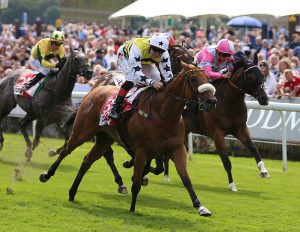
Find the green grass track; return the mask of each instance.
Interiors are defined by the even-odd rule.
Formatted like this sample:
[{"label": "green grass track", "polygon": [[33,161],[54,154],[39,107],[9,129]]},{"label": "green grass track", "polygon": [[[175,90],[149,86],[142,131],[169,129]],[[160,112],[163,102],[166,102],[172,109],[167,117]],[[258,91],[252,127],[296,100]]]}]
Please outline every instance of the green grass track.
[{"label": "green grass track", "polygon": [[[170,166],[171,183],[165,183],[162,176],[149,175],[149,185],[142,188],[138,198],[135,213],[129,213],[131,198],[131,181],[132,169],[128,170],[122,167],[122,163],[130,158],[123,149],[116,145],[114,147],[116,164],[129,191],[129,195],[121,195],[117,193],[117,186],[114,182],[113,176],[104,158],[95,163],[88,172],[79,187],[74,203],[68,202],[68,191],[73,182],[84,156],[88,153],[93,144],[87,143],[78,148],[68,157],[64,160],[54,176],[46,183],[39,183],[39,174],[48,169],[55,159],[48,156],[48,151],[63,144],[62,140],[46,138],[41,138],[41,143],[34,153],[31,162],[26,162],[24,154],[25,144],[22,135],[4,134],[5,140],[4,147],[0,154],[0,232],[14,231],[18,232],[33,231],[62,231],[67,232],[100,231],[136,231],[140,232],[155,231],[229,231],[249,232],[256,231],[268,231],[272,232],[281,231],[300,231],[300,162],[288,162],[288,172],[282,173],[282,161],[264,160],[265,165],[271,176],[271,179],[261,179],[254,159],[231,157],[234,179],[239,192],[230,192],[228,188],[227,176],[219,157],[215,155],[205,155],[195,154],[193,161],[188,161],[188,170],[195,190],[200,200],[213,214],[210,218],[200,217],[197,212],[192,206],[189,196],[175,170],[173,162]],[[15,176],[18,169],[19,175]],[[11,191],[9,195],[7,188]]]}]

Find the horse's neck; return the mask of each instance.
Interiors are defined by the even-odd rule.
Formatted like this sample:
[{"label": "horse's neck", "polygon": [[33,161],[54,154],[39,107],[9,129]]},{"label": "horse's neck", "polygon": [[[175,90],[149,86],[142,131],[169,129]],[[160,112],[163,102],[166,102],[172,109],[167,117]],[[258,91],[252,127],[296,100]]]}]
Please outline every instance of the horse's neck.
[{"label": "horse's neck", "polygon": [[[153,104],[153,108],[159,116],[160,117],[164,119],[171,120],[177,120],[181,115],[184,108],[184,103],[177,100],[173,97],[161,91],[157,94],[157,96],[154,101],[155,107]],[[166,91],[174,96],[179,97],[183,99],[184,84],[175,82],[179,82],[175,79],[165,87],[165,91]]]},{"label": "horse's neck", "polygon": [[75,78],[71,77],[72,73],[71,72],[72,69],[71,62],[68,60],[65,64],[61,71],[58,73],[56,82],[55,87],[54,95],[60,96],[60,99],[64,99],[70,96],[73,90],[75,83]]},{"label": "horse's neck", "polygon": [[[220,80],[223,82],[216,86],[216,95],[218,103],[219,104],[231,104],[229,105],[239,104],[244,101],[245,95],[245,94],[239,87],[239,82],[236,79],[232,80]],[[220,103],[223,102],[225,103]]]}]

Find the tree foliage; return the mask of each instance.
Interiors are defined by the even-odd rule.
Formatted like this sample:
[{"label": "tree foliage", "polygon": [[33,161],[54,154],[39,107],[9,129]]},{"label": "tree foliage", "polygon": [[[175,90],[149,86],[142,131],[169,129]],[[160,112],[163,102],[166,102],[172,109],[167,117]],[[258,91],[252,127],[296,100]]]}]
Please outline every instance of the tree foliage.
[{"label": "tree foliage", "polygon": [[56,21],[54,20],[60,17],[59,0],[9,0],[8,4],[8,8],[0,10],[0,19],[2,23],[13,23],[17,21],[22,23],[22,17],[24,12],[27,12],[27,17],[28,15],[27,22],[29,24],[33,24],[38,16],[40,17],[43,23],[47,23],[52,24]]}]

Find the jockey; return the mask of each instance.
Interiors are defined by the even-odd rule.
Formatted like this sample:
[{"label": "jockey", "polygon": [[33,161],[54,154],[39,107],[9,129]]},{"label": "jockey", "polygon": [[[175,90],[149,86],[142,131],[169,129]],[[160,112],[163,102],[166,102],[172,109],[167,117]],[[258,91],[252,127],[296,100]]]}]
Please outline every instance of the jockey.
[{"label": "jockey", "polygon": [[[173,78],[173,74],[171,70],[170,59],[168,51],[170,36],[165,33],[157,33],[150,37],[137,38],[126,42],[118,49],[118,64],[121,69],[126,75],[126,81],[122,85],[114,102],[109,117],[116,120],[119,118],[120,109],[124,99],[130,89],[136,84],[150,85],[159,91],[163,86],[157,69],[150,71],[146,76],[145,72],[150,68],[154,68],[153,64],[157,63],[159,65],[159,69],[163,77],[165,82],[167,82]],[[157,72],[154,76],[153,71]]]},{"label": "jockey", "polygon": [[234,60],[233,54],[235,53],[234,46],[233,42],[227,39],[222,39],[215,45],[208,46],[197,53],[195,57],[195,62],[198,66],[203,68],[205,73],[207,74],[210,80],[218,79],[223,78],[230,78],[233,67],[231,62]]},{"label": "jockey", "polygon": [[[27,90],[33,86],[50,73],[51,69],[56,69],[56,72],[63,67],[65,61],[64,57],[65,53],[63,44],[65,40],[64,34],[60,31],[54,31],[51,36],[51,38],[46,38],[42,39],[35,45],[31,51],[31,55],[29,60],[31,65],[33,69],[40,72],[32,79],[25,84],[22,88],[23,92]],[[56,57],[59,62],[55,64],[48,60],[53,58]]]}]

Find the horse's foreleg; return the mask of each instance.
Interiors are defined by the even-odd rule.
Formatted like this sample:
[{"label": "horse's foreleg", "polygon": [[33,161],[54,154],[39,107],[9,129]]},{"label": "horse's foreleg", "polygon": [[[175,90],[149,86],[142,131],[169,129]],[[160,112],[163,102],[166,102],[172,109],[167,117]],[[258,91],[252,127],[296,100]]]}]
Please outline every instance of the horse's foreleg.
[{"label": "horse's foreleg", "polygon": [[38,146],[40,142],[40,138],[43,128],[44,128],[42,123],[41,120],[37,120],[35,131],[36,132],[35,135],[32,146],[32,150],[33,150]]},{"label": "horse's foreleg", "polygon": [[247,127],[243,127],[245,128],[240,129],[236,135],[234,136],[238,139],[250,150],[251,154],[253,154],[257,164],[257,166],[260,172],[261,177],[264,178],[270,178],[270,176],[266,168],[265,167],[257,148],[255,144],[252,140],[251,140],[249,131]]},{"label": "horse's foreleg", "polygon": [[182,145],[182,146],[177,149],[173,154],[171,158],[175,164],[176,169],[182,181],[184,186],[187,190],[189,194],[193,204],[193,207],[197,209],[199,212],[200,216],[211,216],[212,214],[207,208],[202,205],[197,196],[192,186],[192,184],[188,174],[186,166],[187,164],[186,150],[183,144]]},{"label": "horse's foreleg", "polygon": [[132,178],[133,181],[131,190],[132,194],[132,199],[131,203],[130,212],[135,212],[135,209],[137,197],[139,192],[140,192],[141,186],[142,176],[143,174],[146,161],[146,155],[145,153],[141,151],[137,151],[136,154],[134,161],[134,174]]},{"label": "horse's foreleg", "polygon": [[232,170],[232,165],[227,152],[226,153],[226,149],[224,135],[219,133],[214,133],[219,135],[213,138],[215,143],[216,148],[223,164],[225,170],[228,176],[229,185],[229,189],[232,191],[238,191],[233,181]]},{"label": "horse's foreleg", "polygon": [[111,147],[102,155],[105,157],[107,163],[111,169],[111,170],[113,173],[115,180],[115,181],[118,185],[118,192],[122,194],[128,194],[126,186],[123,183],[122,178],[119,173],[116,167],[114,162],[113,151]]},{"label": "horse's foreleg", "polygon": [[26,115],[21,121],[20,124],[20,129],[24,137],[26,144],[27,148],[25,154],[25,158],[26,156],[27,161],[31,161],[30,160],[32,156],[32,144],[29,137],[27,132],[26,130],[26,126],[35,119],[27,114]]}]

